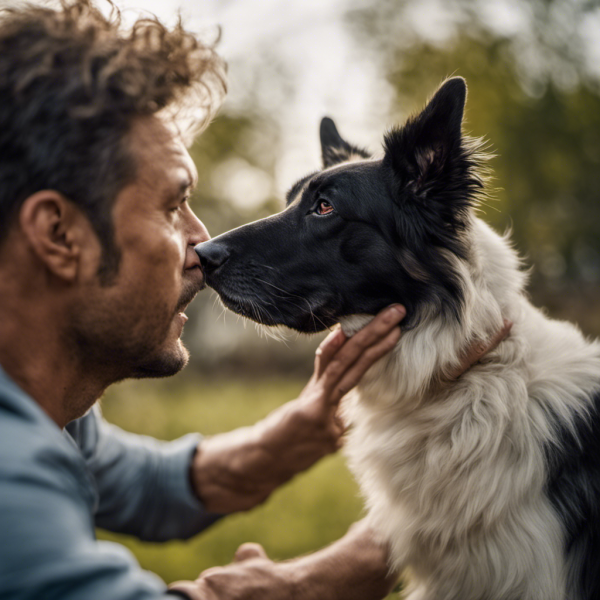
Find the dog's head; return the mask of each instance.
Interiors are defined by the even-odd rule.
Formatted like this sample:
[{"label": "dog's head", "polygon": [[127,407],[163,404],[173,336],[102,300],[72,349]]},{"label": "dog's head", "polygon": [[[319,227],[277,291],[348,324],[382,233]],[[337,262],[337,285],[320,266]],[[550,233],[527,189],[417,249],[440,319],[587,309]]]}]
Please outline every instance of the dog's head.
[{"label": "dog's head", "polygon": [[450,318],[460,318],[463,288],[456,268],[457,260],[466,259],[469,252],[467,236],[471,221],[471,209],[482,186],[477,170],[477,152],[473,142],[462,135],[462,121],[467,88],[462,77],[446,80],[422,112],[385,136],[383,159],[373,159],[341,138],[332,120],[325,118],[321,124],[323,169],[298,181],[287,194],[287,207],[280,213],[230,231],[196,247],[209,285],[213,287],[230,310],[267,325],[283,325],[304,332],[318,332],[338,322],[343,317],[356,314],[372,315],[391,303],[402,303],[408,309],[403,328],[414,326],[426,310],[440,312]]}]

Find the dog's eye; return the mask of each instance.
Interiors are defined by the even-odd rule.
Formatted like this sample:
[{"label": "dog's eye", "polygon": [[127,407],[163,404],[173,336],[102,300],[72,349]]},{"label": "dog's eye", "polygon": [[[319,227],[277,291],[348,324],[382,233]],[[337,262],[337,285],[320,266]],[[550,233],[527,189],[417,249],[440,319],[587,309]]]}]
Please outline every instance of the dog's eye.
[{"label": "dog's eye", "polygon": [[329,202],[325,201],[321,201],[318,205],[315,212],[319,215],[326,215],[332,212],[333,212],[334,208]]}]

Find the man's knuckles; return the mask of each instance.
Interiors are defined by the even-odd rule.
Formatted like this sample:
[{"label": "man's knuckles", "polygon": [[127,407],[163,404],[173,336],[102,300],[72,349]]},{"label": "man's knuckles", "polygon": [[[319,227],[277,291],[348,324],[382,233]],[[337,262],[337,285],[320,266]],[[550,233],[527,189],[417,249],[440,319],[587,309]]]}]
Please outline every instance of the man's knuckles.
[{"label": "man's knuckles", "polygon": [[265,551],[260,544],[254,543],[245,543],[240,546],[237,550],[233,559],[237,562],[239,562],[254,558],[261,558],[268,559],[267,555]]}]

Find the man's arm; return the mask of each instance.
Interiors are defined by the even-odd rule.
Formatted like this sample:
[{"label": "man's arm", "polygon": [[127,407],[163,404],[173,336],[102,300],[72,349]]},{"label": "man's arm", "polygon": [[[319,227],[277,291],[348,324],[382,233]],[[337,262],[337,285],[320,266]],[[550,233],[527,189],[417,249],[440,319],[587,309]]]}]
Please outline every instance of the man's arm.
[{"label": "man's arm", "polygon": [[400,336],[399,323],[405,315],[404,307],[395,305],[381,312],[366,327],[349,339],[339,329],[329,335],[320,346],[316,353],[314,374],[298,398],[284,405],[255,425],[203,440],[193,461],[192,470],[192,486],[208,511],[227,513],[249,509],[264,501],[276,488],[327,455],[338,450],[344,429],[336,414],[341,398],[356,385],[368,368],[394,347]]},{"label": "man's arm", "polygon": [[184,591],[193,600],[378,600],[385,597],[392,589],[398,578],[397,574],[391,573],[388,567],[388,552],[385,546],[376,540],[364,521],[353,525],[345,536],[331,545],[313,554],[286,562],[276,563],[270,560],[258,544],[245,544],[238,549],[234,563],[225,567],[218,567],[207,570],[194,582],[178,582],[172,585],[172,589]]},{"label": "man's arm", "polygon": [[96,406],[90,413],[67,426],[67,430],[80,448],[98,493],[98,505],[94,515],[96,526],[112,531],[131,534],[143,540],[160,541],[177,538],[189,538],[214,522],[220,516],[207,511],[192,490],[189,473],[192,460],[201,437],[195,433],[171,442],[161,442],[149,437],[131,434],[107,423],[102,419]]},{"label": "man's arm", "polygon": [[131,553],[120,545],[96,541],[91,516],[93,494],[87,479],[87,472],[76,449],[63,438],[55,426],[41,420],[35,424],[11,421],[4,412],[5,426],[0,433],[11,441],[12,449],[5,442],[4,453],[0,450],[3,462],[0,472],[0,598],[15,600],[152,600],[167,599],[165,584],[158,577],[142,570]]}]

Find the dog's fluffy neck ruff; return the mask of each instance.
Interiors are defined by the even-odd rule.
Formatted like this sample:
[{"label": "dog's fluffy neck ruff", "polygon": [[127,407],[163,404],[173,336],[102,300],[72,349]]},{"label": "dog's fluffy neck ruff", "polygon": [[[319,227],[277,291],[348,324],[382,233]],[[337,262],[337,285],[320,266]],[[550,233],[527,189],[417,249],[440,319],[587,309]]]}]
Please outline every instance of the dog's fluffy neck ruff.
[{"label": "dog's fluffy neck ruff", "polygon": [[[501,329],[504,317],[514,321],[523,301],[523,289],[526,277],[520,270],[520,262],[515,252],[480,219],[474,218],[471,226],[473,230],[473,242],[469,263],[456,259],[453,266],[459,272],[462,284],[464,309],[461,322],[450,322],[439,311],[425,306],[419,316],[417,328],[404,332],[394,351],[371,369],[359,386],[360,394],[381,406],[397,405],[401,397],[403,404],[420,403],[436,383],[445,378],[445,374],[455,368],[460,362],[463,352],[474,342],[485,342]],[[352,336],[374,318],[368,315],[353,315],[341,319],[340,323],[345,335]],[[394,378],[393,382],[388,381],[390,376]]]}]

